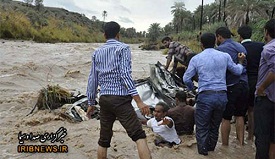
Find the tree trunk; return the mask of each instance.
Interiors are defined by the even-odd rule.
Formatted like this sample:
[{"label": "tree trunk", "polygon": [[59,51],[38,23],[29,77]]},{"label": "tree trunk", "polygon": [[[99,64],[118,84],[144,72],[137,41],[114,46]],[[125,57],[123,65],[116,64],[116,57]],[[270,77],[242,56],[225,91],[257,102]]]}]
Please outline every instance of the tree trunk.
[{"label": "tree trunk", "polygon": [[193,30],[197,29],[196,28],[195,20],[195,16],[193,14]]},{"label": "tree trunk", "polygon": [[219,16],[218,14],[218,22],[222,21],[221,20],[221,12],[222,0],[220,0],[218,12]]},{"label": "tree trunk", "polygon": [[249,8],[246,13],[246,17],[245,22],[246,26],[248,24],[250,20],[249,19]]},{"label": "tree trunk", "polygon": [[202,0],[201,12],[201,16],[200,20],[201,18],[200,23],[200,30],[202,30],[202,26],[203,16],[203,7],[204,1]]},{"label": "tree trunk", "polygon": [[224,0],[223,13],[224,11],[223,17],[223,21],[225,21],[226,17],[226,2],[228,1]]},{"label": "tree trunk", "polygon": [[271,16],[271,20],[273,17],[275,12],[275,8],[274,6]]}]

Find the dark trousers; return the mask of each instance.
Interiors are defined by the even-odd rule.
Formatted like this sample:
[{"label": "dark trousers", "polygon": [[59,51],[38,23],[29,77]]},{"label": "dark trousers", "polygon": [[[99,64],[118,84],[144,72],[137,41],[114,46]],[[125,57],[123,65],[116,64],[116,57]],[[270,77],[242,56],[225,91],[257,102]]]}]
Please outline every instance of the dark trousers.
[{"label": "dark trousers", "polygon": [[219,132],[219,128],[222,118],[227,102],[227,95],[225,91],[221,93],[199,93],[199,94],[197,98],[197,104],[195,113],[196,133],[197,144],[198,148],[198,152],[201,154],[207,154],[209,150],[210,151],[214,151],[215,147],[217,143]]},{"label": "dark trousers", "polygon": [[120,96],[106,95],[102,95],[99,100],[100,110],[100,137],[98,143],[100,146],[108,148],[110,145],[111,139],[113,135],[113,129],[112,131],[113,124],[117,118],[119,121],[125,129],[128,135],[133,141],[138,141],[136,140],[146,138],[145,132],[142,128],[141,122],[139,121],[136,113],[132,105],[131,106],[132,97],[130,96]]},{"label": "dark trousers", "polygon": [[256,159],[269,159],[269,149],[270,143],[275,143],[275,138],[274,119],[275,111],[274,106],[275,108],[275,103],[271,101],[265,96],[266,97],[257,97],[255,98],[254,111],[254,134],[256,138],[255,140],[256,150]]}]

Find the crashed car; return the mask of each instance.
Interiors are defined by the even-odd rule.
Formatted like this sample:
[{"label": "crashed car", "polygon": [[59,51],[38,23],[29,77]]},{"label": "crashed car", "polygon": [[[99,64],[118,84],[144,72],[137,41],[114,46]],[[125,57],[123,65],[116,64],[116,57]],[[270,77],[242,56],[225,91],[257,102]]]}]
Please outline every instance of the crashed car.
[{"label": "crashed car", "polygon": [[[161,101],[167,103],[171,107],[175,107],[176,104],[175,99],[175,94],[179,91],[187,91],[186,87],[185,87],[177,76],[173,75],[165,69],[163,65],[159,62],[155,64],[150,65],[150,77],[144,79],[140,79],[135,81],[137,90],[143,102],[150,106],[150,109],[153,110],[157,103]],[[88,100],[86,96],[82,95],[82,98],[74,103],[66,112],[69,115],[77,121],[82,121],[87,119],[83,115],[83,111],[79,110],[82,109],[86,113],[88,105],[87,99]],[[142,119],[150,118],[150,117],[142,115],[134,100],[132,100],[132,104],[139,118]],[[95,113],[92,114],[92,118],[100,119],[100,115],[99,117],[100,108],[97,103]],[[195,95],[189,92],[188,93],[188,97],[194,97]]]}]

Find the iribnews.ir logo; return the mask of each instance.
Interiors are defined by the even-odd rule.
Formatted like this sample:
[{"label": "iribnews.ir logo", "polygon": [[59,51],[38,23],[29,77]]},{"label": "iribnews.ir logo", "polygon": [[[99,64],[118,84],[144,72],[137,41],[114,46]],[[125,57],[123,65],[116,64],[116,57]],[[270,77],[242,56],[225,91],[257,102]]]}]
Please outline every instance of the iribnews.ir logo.
[{"label": "iribnews.ir logo", "polygon": [[[68,151],[68,146],[63,144],[64,142],[63,138],[67,135],[67,129],[63,127],[61,127],[54,133],[49,133],[47,132],[43,134],[35,134],[31,132],[29,133],[22,133],[22,131],[21,130],[18,134],[19,145],[17,147],[17,152],[20,153],[67,153]],[[24,142],[28,140],[31,141],[37,141],[37,140],[41,143],[46,143],[44,142],[49,141],[52,143],[59,142],[63,145],[24,145]]]}]

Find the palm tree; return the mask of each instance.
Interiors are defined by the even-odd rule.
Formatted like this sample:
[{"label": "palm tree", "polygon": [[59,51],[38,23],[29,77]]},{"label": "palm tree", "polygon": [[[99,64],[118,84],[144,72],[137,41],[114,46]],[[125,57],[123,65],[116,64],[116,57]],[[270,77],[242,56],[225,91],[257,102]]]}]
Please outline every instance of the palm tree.
[{"label": "palm tree", "polygon": [[221,20],[221,12],[222,0],[220,0],[219,3],[218,16],[218,22],[222,21]]},{"label": "palm tree", "polygon": [[227,0],[224,0],[223,10],[224,8],[223,13],[224,11],[223,16],[223,20],[225,23],[226,17],[226,6]]},{"label": "palm tree", "polygon": [[230,0],[227,5],[226,12],[228,13],[227,18],[233,26],[239,26],[243,24],[247,24],[251,21],[256,20],[255,18],[259,17],[268,19],[269,18],[267,13],[266,12],[267,9],[270,10],[272,5],[269,4],[274,0]]},{"label": "palm tree", "polygon": [[158,38],[161,34],[161,28],[159,23],[155,23],[151,24],[148,30],[148,37],[151,42],[156,42]]},{"label": "palm tree", "polygon": [[107,17],[107,11],[104,10],[102,14],[103,18],[103,22],[105,22],[105,18]]},{"label": "palm tree", "polygon": [[165,35],[168,35],[172,33],[173,31],[173,25],[171,21],[170,23],[166,24],[164,28],[163,29]]},{"label": "palm tree", "polygon": [[204,1],[202,0],[201,11],[200,25],[200,30],[202,30],[202,26],[203,16],[203,7]]},{"label": "palm tree", "polygon": [[174,26],[176,30],[176,32],[177,34],[180,29],[181,31],[183,27],[184,17],[185,19],[185,14],[186,10],[185,5],[183,2],[176,2],[175,1],[174,6],[171,7],[172,11],[171,9],[171,14],[174,16],[173,21]]}]

